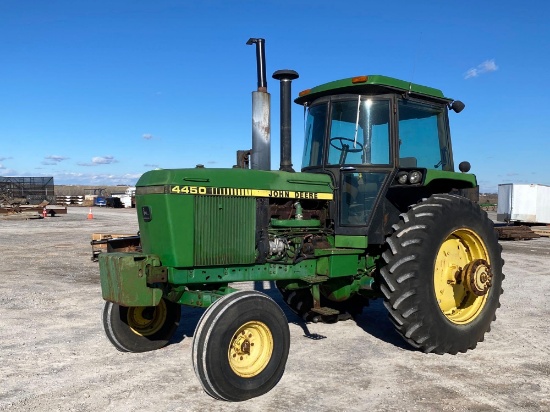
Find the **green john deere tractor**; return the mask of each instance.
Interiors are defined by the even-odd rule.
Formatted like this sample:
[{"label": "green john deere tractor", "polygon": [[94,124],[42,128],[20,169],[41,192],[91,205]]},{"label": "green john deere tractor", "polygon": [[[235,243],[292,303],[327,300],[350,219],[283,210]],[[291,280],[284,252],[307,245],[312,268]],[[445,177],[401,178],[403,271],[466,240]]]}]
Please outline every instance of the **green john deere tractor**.
[{"label": "green john deere tractor", "polygon": [[327,83],[301,92],[295,101],[307,111],[302,170],[294,173],[290,159],[290,85],[299,75],[291,70],[279,70],[272,76],[281,82],[281,170],[269,171],[269,96],[265,82],[264,39],[251,39],[248,44],[256,44],[259,90],[253,93],[253,150],[237,152],[238,165],[231,169],[196,168],[148,171],[137,181],[136,199],[142,252],[106,253],[99,256],[104,309],[103,322],[108,339],[120,351],[141,352],[160,348],[168,343],[180,323],[181,305],[206,308],[195,330],[192,352],[193,367],[205,391],[214,398],[236,402],[264,394],[276,385],[283,374],[289,350],[289,327],[283,311],[270,297],[255,290],[234,290],[234,282],[269,281],[276,286],[291,309],[306,321],[336,322],[359,314],[371,299],[382,298],[397,332],[414,347],[425,352],[457,354],[474,348],[489,330],[499,304],[503,281],[501,251],[490,220],[473,200],[478,187],[466,161],[459,165],[460,172],[454,172],[448,116],[449,109],[459,112],[465,105],[446,97],[436,89],[378,75],[361,76]]}]

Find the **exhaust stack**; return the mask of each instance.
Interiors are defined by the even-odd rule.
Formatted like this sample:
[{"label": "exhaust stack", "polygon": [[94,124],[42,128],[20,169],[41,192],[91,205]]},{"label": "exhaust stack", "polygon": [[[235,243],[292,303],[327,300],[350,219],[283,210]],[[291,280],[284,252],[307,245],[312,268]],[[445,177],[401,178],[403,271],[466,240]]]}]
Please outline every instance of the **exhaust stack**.
[{"label": "exhaust stack", "polygon": [[282,171],[293,172],[291,157],[291,82],[299,77],[298,73],[293,70],[278,70],[271,76],[275,79],[280,81],[280,143],[281,151],[280,170]]},{"label": "exhaust stack", "polygon": [[265,40],[262,38],[250,38],[246,44],[249,45],[256,44],[256,50],[257,72],[258,83],[258,87],[257,91],[252,92],[252,139],[251,162],[251,169],[262,170],[271,170],[271,144],[270,139],[271,135],[270,114],[270,95],[267,91],[265,52]]}]

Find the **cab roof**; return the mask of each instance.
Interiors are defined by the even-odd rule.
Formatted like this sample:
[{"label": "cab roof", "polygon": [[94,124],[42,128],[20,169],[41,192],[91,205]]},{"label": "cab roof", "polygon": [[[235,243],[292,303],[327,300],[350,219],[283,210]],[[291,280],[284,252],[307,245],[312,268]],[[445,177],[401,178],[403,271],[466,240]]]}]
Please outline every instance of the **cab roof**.
[{"label": "cab roof", "polygon": [[329,82],[300,92],[299,97],[295,99],[295,103],[302,105],[307,105],[317,98],[329,95],[338,94],[373,94],[398,93],[406,93],[421,98],[438,101],[442,103],[451,103],[453,99],[445,97],[441,90],[397,79],[380,75],[365,75]]}]

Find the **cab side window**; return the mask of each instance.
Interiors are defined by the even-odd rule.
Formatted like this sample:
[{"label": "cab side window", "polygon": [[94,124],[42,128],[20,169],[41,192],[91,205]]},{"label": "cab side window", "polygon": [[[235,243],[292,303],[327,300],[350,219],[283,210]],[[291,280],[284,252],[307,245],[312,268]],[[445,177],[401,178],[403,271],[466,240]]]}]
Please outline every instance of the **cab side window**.
[{"label": "cab side window", "polygon": [[431,106],[414,102],[410,100],[401,100],[398,107],[399,113],[399,158],[401,167],[417,167],[442,170],[452,170],[446,115],[446,111],[443,107]]}]

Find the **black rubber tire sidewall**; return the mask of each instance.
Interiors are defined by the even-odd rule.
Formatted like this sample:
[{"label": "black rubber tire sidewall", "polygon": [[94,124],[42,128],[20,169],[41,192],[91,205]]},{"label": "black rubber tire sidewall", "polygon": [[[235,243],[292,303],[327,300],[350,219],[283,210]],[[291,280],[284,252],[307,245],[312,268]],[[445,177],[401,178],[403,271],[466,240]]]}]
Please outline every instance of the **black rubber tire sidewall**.
[{"label": "black rubber tire sidewall", "polygon": [[[258,292],[248,292],[244,291],[234,293],[226,297],[226,301],[218,303],[210,313],[206,314],[200,332],[194,339],[198,339],[194,355],[195,369],[200,380],[207,393],[216,398],[231,401],[242,401],[265,394],[274,387],[283,375],[289,350],[290,338],[288,323],[281,309],[273,300]],[[244,378],[235,374],[229,365],[228,350],[233,335],[241,326],[250,321],[257,321],[262,322],[270,329],[273,339],[273,352],[268,364],[256,377]]]},{"label": "black rubber tire sidewall", "polygon": [[138,353],[159,349],[166,346],[178,327],[181,317],[181,305],[164,299],[167,312],[165,321],[160,330],[153,334],[148,336],[141,336],[132,331],[127,321],[129,308],[118,304],[106,301],[104,306],[103,315],[103,324],[107,337],[116,348],[121,351]]}]

